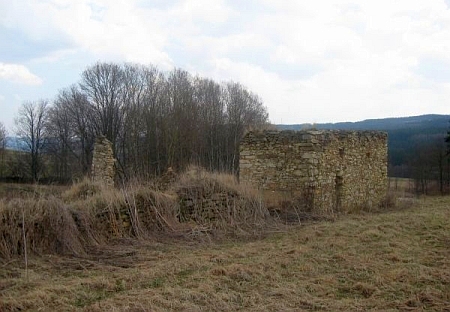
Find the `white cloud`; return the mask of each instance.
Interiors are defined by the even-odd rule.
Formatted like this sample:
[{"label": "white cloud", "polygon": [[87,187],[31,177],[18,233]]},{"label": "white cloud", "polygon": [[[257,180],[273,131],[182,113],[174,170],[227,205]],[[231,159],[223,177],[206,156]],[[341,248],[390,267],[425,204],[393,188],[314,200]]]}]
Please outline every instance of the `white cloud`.
[{"label": "white cloud", "polygon": [[166,68],[172,66],[172,61],[170,57],[164,50],[167,40],[167,34],[160,25],[161,17],[158,10],[146,9],[141,9],[135,6],[133,1],[117,1],[112,5],[98,1],[89,2],[83,1],[75,1],[67,8],[52,16],[54,20],[75,43],[76,45],[100,58],[145,63],[154,63]]},{"label": "white cloud", "polygon": [[168,34],[162,22],[166,23],[164,18],[158,9],[150,9],[136,7],[136,1],[114,1],[113,5],[110,1],[92,0],[82,0],[78,1],[68,0],[45,0],[41,1],[25,0],[18,0],[5,7],[5,11],[0,14],[0,23],[10,28],[20,29],[27,34],[32,41],[50,41],[55,40],[63,42],[69,47],[65,50],[78,49],[92,54],[95,58],[105,60],[128,61],[146,63],[154,63],[166,67],[171,67],[173,62],[170,57],[163,49],[167,43]]},{"label": "white cloud", "polygon": [[[103,0],[16,0],[0,7],[0,24],[11,29],[19,29],[35,41],[51,42],[60,40],[66,44],[35,60],[52,64],[87,54],[94,60],[152,63],[163,69],[171,69],[174,65],[220,80],[240,81],[262,97],[274,122],[311,122],[352,120],[433,112],[444,113],[450,93],[450,67],[442,68],[441,64],[450,64],[450,10],[443,0],[400,0],[396,1],[346,0],[293,1],[287,0],[236,1],[230,0],[156,0],[152,1],[124,0],[111,1]],[[437,78],[436,68],[440,68]]]},{"label": "white cloud", "polygon": [[42,57],[34,58],[32,60],[33,63],[55,63],[61,61],[61,60],[69,58],[76,54],[76,53],[75,49],[62,49],[60,50],[55,50]]},{"label": "white cloud", "polygon": [[38,85],[42,84],[42,79],[30,72],[26,66],[19,64],[8,64],[0,62],[0,79],[7,80],[16,83],[31,85]]},{"label": "white cloud", "polygon": [[[252,58],[245,61],[227,58],[227,54],[221,55],[222,60],[211,63],[212,72],[232,75],[234,80],[242,81],[263,97],[274,122],[329,121],[350,120],[419,114],[432,112],[449,113],[445,108],[445,93],[449,98],[450,74],[449,70],[439,69],[440,79],[432,79],[437,73],[432,71],[441,64],[450,64],[450,12],[442,1],[377,1],[318,1],[314,2],[272,1],[266,0],[264,4],[271,9],[248,22],[245,31],[252,31],[257,36],[267,36],[269,44],[266,48],[272,66],[268,67],[263,64],[254,64]],[[316,65],[317,71],[311,75],[294,80],[273,73],[273,68],[287,66],[294,68],[310,64]],[[432,66],[425,68],[423,59],[433,59]],[[416,69],[421,64],[421,72]],[[220,43],[226,46],[226,41]]]},{"label": "white cloud", "polygon": [[293,122],[298,110],[297,104],[301,104],[301,100],[294,101],[295,98],[300,99],[300,95],[303,90],[302,84],[297,81],[285,81],[276,74],[265,71],[262,67],[242,62],[234,62],[226,58],[210,60],[211,67],[214,68],[210,75],[215,79],[219,81],[228,80],[232,80],[240,82],[246,86],[252,91],[263,98],[268,110],[271,121],[275,123],[286,122]]},{"label": "white cloud", "polygon": [[253,51],[265,49],[270,49],[270,42],[261,34],[257,34],[248,32],[250,33],[245,33],[226,35],[221,37],[205,36],[187,37],[183,39],[183,42],[190,53],[203,55],[211,59],[213,59],[235,55],[249,51]]},{"label": "white cloud", "polygon": [[200,22],[198,21],[207,22],[213,24],[222,23],[226,21],[229,17],[232,10],[225,4],[223,0],[218,0],[214,1],[208,0],[182,0],[184,1],[179,1],[179,3],[171,9],[171,14],[178,18],[178,22],[184,23],[189,22]]}]

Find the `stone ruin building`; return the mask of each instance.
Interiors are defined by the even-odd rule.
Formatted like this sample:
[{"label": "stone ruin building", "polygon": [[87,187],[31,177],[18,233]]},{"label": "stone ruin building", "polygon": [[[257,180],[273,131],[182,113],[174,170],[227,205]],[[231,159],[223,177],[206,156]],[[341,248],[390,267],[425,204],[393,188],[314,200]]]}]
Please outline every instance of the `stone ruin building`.
[{"label": "stone ruin building", "polygon": [[324,213],[347,212],[363,207],[367,208],[376,207],[385,199],[388,185],[387,174],[387,134],[383,132],[371,131],[274,131],[252,132],[247,133],[241,142],[240,151],[239,177],[241,182],[247,182],[259,188],[269,205],[286,200],[300,199],[313,211]]},{"label": "stone ruin building", "polygon": [[108,186],[114,186],[115,169],[114,167],[115,161],[113,153],[112,144],[106,137],[102,136],[97,136],[94,146],[93,157],[91,171],[91,176],[93,181],[100,182]]}]

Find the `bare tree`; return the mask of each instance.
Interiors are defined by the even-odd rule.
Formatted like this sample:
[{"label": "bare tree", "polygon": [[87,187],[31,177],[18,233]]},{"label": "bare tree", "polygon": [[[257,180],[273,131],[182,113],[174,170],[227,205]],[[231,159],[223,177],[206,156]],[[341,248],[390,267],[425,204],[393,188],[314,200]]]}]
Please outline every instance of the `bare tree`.
[{"label": "bare tree", "polygon": [[445,188],[445,173],[450,171],[449,164],[445,159],[446,153],[445,140],[443,135],[428,136],[426,142],[417,143],[414,153],[410,157],[409,165],[412,170],[412,176],[415,182],[415,188],[417,193],[428,194],[432,192],[436,193],[438,190],[441,195],[447,192]]},{"label": "bare tree", "polygon": [[143,169],[141,160],[145,153],[142,142],[145,134],[144,106],[148,87],[145,67],[139,65],[125,64],[123,71],[124,78],[123,81],[124,88],[122,93],[123,111],[123,124],[119,135],[120,139],[120,143],[117,149],[117,159],[122,171],[125,176],[141,174]]},{"label": "bare tree", "polygon": [[0,154],[1,154],[0,177],[4,177],[5,167],[5,158],[6,140],[7,132],[3,124],[3,123],[0,122]]},{"label": "bare tree", "polygon": [[210,170],[223,170],[227,167],[224,162],[223,156],[226,150],[226,141],[227,131],[225,131],[226,124],[225,113],[225,107],[223,98],[221,85],[212,80],[197,77],[194,82],[195,86],[195,100],[199,108],[200,133],[198,150],[198,154],[202,155],[201,164]]},{"label": "bare tree", "polygon": [[143,136],[140,142],[142,150],[141,159],[143,173],[160,175],[167,165],[167,159],[164,147],[164,139],[163,132],[167,111],[165,105],[164,89],[166,84],[166,79],[163,73],[162,73],[154,67],[146,67],[144,73],[146,82],[145,103],[143,106],[142,117],[145,125],[142,132]]},{"label": "bare tree", "polygon": [[93,108],[93,114],[91,117],[94,123],[97,134],[102,134],[113,143],[114,149],[116,146],[116,142],[120,133],[123,122],[123,96],[124,86],[123,82],[124,76],[122,68],[119,65],[111,63],[98,63],[93,66],[86,69],[82,74],[82,79],[80,86]]},{"label": "bare tree", "polygon": [[239,83],[230,82],[226,84],[224,92],[225,99],[227,124],[229,136],[228,137],[228,157],[229,171],[234,172],[238,171],[239,157],[239,143],[246,130],[258,128],[265,125],[267,123],[268,117],[266,110],[258,96],[252,93]]},{"label": "bare tree", "polygon": [[85,175],[89,171],[95,137],[94,123],[92,119],[93,110],[84,93],[81,92],[77,86],[74,85],[66,89],[60,91],[50,111],[49,123],[48,127],[52,134],[53,138],[57,139],[60,156],[66,159],[75,158],[78,165],[75,171]]},{"label": "bare tree", "polygon": [[26,145],[29,152],[30,170],[31,178],[36,182],[42,169],[41,153],[44,147],[46,140],[46,135],[45,137],[48,100],[41,100],[37,102],[26,102],[22,104],[15,122],[17,129],[17,134]]},{"label": "bare tree", "polygon": [[167,81],[166,96],[167,94],[167,105],[169,110],[169,114],[166,118],[166,122],[170,126],[165,128],[168,136],[166,148],[168,159],[168,165],[172,167],[178,167],[182,168],[189,163],[193,154],[193,147],[198,136],[198,111],[196,103],[194,101],[194,91],[192,83],[192,78],[188,72],[180,69],[175,69],[169,73]]},{"label": "bare tree", "polygon": [[3,123],[0,122],[0,151],[3,151],[5,149],[6,145],[6,140],[7,132],[3,124]]}]

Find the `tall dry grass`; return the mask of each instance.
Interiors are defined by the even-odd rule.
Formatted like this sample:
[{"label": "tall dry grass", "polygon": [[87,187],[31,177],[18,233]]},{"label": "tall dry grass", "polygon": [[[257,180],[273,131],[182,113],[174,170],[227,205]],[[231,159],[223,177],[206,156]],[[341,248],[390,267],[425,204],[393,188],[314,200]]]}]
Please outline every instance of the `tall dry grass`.
[{"label": "tall dry grass", "polygon": [[25,232],[26,244],[29,250],[37,254],[51,253],[62,254],[69,254],[78,256],[85,254],[84,245],[91,242],[87,241],[79,231],[80,225],[74,217],[74,211],[66,204],[58,198],[50,198],[48,199],[16,199],[6,202],[0,202],[0,214],[1,218],[0,227],[0,257],[7,258],[24,254],[25,243],[23,237],[23,231]]},{"label": "tall dry grass", "polygon": [[241,231],[246,231],[263,227],[267,224],[269,215],[267,208],[265,206],[259,191],[247,184],[240,184],[235,176],[229,174],[208,172],[198,167],[190,166],[186,172],[179,177],[178,181],[173,184],[171,189],[177,195],[180,205],[180,220],[192,220],[199,224],[208,225],[218,229],[237,229]]},{"label": "tall dry grass", "polygon": [[[163,233],[168,233],[190,237],[200,234],[235,233],[250,234],[263,227],[269,220],[267,211],[257,191],[246,185],[240,185],[234,176],[226,174],[210,173],[196,167],[190,167],[187,172],[178,175],[164,191],[160,190],[156,184],[132,182],[118,189],[105,186],[87,179],[80,181],[58,196],[28,199],[16,198],[6,201],[0,202],[0,255],[5,258],[23,255],[25,245],[33,254],[69,254],[82,257],[93,246],[122,238],[151,238]],[[22,221],[22,212],[25,220],[25,226]],[[25,242],[22,234],[25,229]]]}]

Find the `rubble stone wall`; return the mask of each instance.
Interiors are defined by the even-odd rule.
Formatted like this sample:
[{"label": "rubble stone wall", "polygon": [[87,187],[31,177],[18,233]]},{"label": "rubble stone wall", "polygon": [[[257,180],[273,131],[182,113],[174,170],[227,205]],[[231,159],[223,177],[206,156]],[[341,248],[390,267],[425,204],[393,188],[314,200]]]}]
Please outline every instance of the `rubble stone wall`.
[{"label": "rubble stone wall", "polygon": [[372,131],[309,131],[274,131],[250,132],[241,140],[240,153],[240,181],[247,182],[261,189],[266,200],[270,203],[291,199],[300,198],[304,201],[308,202],[309,208],[326,213],[331,213],[339,211],[349,211],[363,207],[369,208],[378,205],[385,199],[387,188],[387,133]]}]

